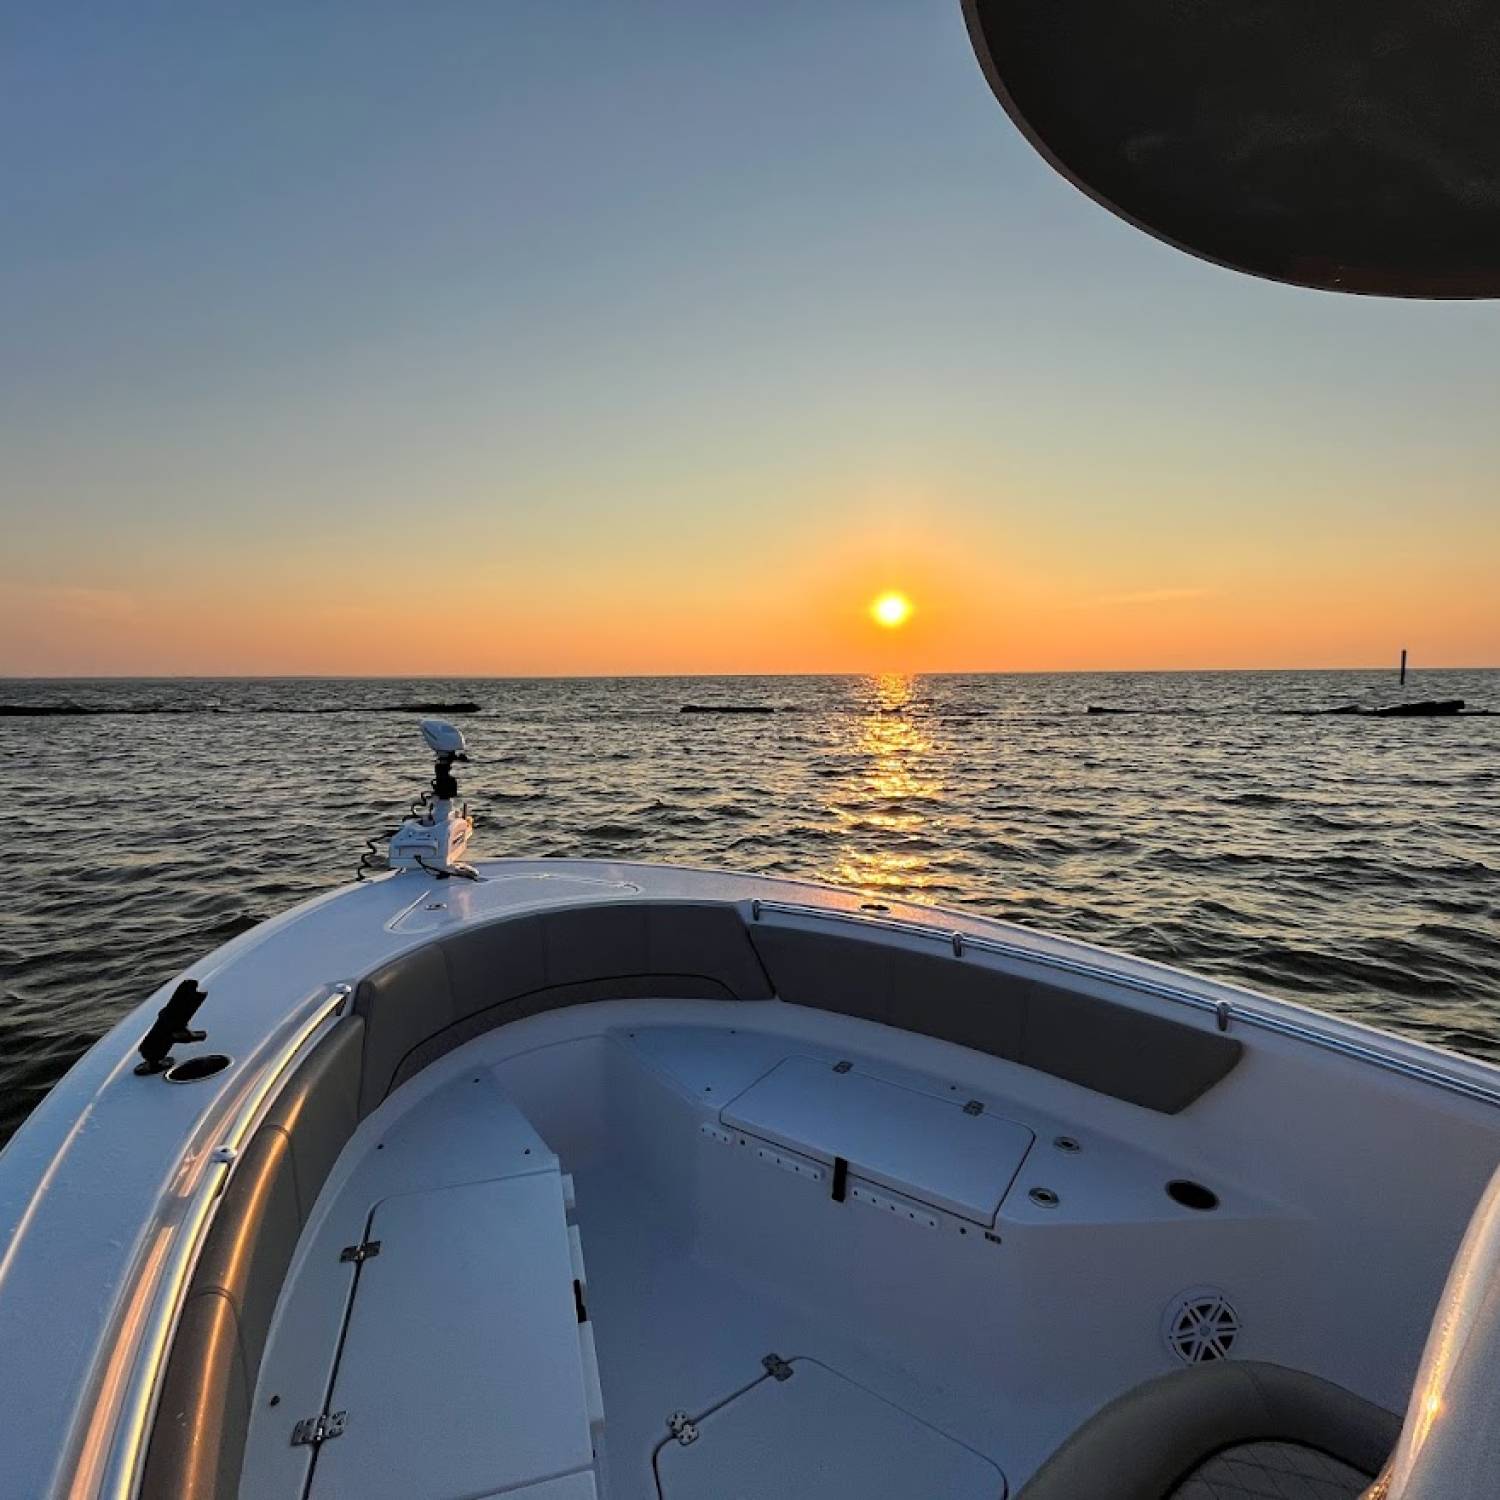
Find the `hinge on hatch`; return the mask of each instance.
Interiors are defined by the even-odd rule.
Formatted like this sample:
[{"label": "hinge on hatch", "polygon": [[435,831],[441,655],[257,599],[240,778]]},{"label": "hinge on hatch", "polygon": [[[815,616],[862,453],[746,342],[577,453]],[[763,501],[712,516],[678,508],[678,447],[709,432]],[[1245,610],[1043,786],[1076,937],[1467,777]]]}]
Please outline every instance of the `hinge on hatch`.
[{"label": "hinge on hatch", "polygon": [[794,1372],[790,1363],[773,1352],[763,1357],[762,1364],[767,1373],[778,1381],[784,1381],[791,1378]]},{"label": "hinge on hatch", "polygon": [[699,1435],[697,1428],[685,1411],[677,1410],[669,1416],[667,1425],[671,1436],[681,1445],[686,1446],[696,1441]]},{"label": "hinge on hatch", "polygon": [[340,1254],[340,1261],[360,1264],[367,1259],[375,1257],[380,1253],[381,1241],[377,1240],[369,1240],[356,1245],[344,1247]]},{"label": "hinge on hatch", "polygon": [[345,1410],[302,1419],[292,1429],[291,1446],[316,1446],[343,1434],[347,1414]]},{"label": "hinge on hatch", "polygon": [[963,1105],[963,1111],[966,1115],[973,1116],[978,1116],[984,1113],[984,1105],[980,1100],[970,1099]]}]

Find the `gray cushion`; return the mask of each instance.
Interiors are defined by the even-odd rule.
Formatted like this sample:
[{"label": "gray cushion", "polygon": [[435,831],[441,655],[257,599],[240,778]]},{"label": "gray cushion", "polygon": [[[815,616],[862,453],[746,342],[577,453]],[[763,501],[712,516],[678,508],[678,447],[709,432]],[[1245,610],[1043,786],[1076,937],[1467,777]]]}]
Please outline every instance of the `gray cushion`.
[{"label": "gray cushion", "polygon": [[648,970],[645,910],[640,904],[592,906],[548,912],[543,918],[543,941],[547,985],[573,984],[604,976],[642,974]]},{"label": "gray cushion", "polygon": [[344,1016],[289,1079],[236,1162],[205,1238],[167,1361],[160,1400],[147,1451],[142,1494],[150,1500],[210,1500],[235,1494],[248,1426],[250,1402],[272,1317],[301,1230],[328,1172],[356,1124],[364,1025],[358,1017]]},{"label": "gray cushion", "polygon": [[174,1347],[191,1351],[191,1358],[173,1358],[168,1365],[149,1442],[140,1495],[143,1500],[208,1500],[236,1495],[248,1427],[253,1379],[245,1367],[235,1310],[229,1298],[218,1291],[205,1291],[189,1297],[180,1316]]},{"label": "gray cushion", "polygon": [[1374,1476],[1306,1446],[1281,1442],[1264,1441],[1238,1445],[1213,1456],[1172,1492],[1171,1500],[1356,1500],[1365,1493]]},{"label": "gray cushion", "polygon": [[1026,1008],[1020,1062],[1045,1072],[1144,1107],[1171,1114],[1179,1112],[1222,1079],[1239,1060],[1243,1044],[1212,1029],[1202,1029],[1110,1001],[1033,980],[1012,979]]},{"label": "gray cushion", "polygon": [[738,911],[731,906],[678,902],[648,904],[645,908],[647,952],[646,972],[711,978],[719,982],[735,998],[743,1000],[771,999],[773,990]]},{"label": "gray cushion", "polygon": [[305,1222],[331,1167],[358,1123],[360,1081],[364,1023],[359,1016],[346,1015],[286,1084],[267,1115],[266,1124],[283,1130],[289,1139],[300,1220]]},{"label": "gray cushion", "polygon": [[192,1280],[193,1291],[216,1289],[231,1299],[238,1319],[247,1369],[257,1371],[283,1278],[301,1230],[290,1143],[284,1129],[263,1124],[240,1155],[209,1230]]},{"label": "gray cushion", "polygon": [[729,906],[681,902],[663,903],[633,902],[581,907],[508,919],[456,933],[438,944],[447,964],[455,1021],[513,998],[563,986],[629,976],[672,975],[710,980],[705,992],[743,999],[768,999],[773,992],[737,911]]},{"label": "gray cushion", "polygon": [[1165,1113],[1178,1113],[1226,1075],[1242,1055],[1241,1043],[1212,1029],[1181,1022],[1054,984],[1008,974],[974,960],[910,952],[873,934],[863,938],[765,925],[752,928],[752,939],[783,1001],[852,1015],[936,1037],[1011,1060],[1126,1101]]},{"label": "gray cushion", "polygon": [[[1345,1389],[1309,1374],[1262,1362],[1228,1361],[1181,1370],[1140,1385],[1105,1406],[1074,1433],[1023,1487],[1017,1500],[1205,1500],[1186,1485],[1202,1476],[1209,1461],[1244,1445],[1294,1445],[1335,1461],[1331,1474],[1351,1469],[1364,1485],[1373,1481],[1394,1446],[1401,1419]],[[1237,1481],[1255,1479],[1255,1464],[1242,1463],[1229,1474]]]},{"label": "gray cushion", "polygon": [[440,948],[447,964],[456,1021],[486,1010],[515,996],[545,989],[547,977],[543,919],[539,916],[524,916],[465,930],[443,940]]},{"label": "gray cushion", "polygon": [[773,991],[736,908],[716,903],[634,901],[598,904],[518,916],[461,931],[392,961],[360,984],[355,1005],[367,1024],[360,1112],[367,1113],[392,1089],[453,1048],[493,1028],[552,1008],[603,1000],[633,998],[769,999]]},{"label": "gray cushion", "polygon": [[435,942],[398,957],[361,982],[356,989],[355,1007],[365,1023],[360,1103],[361,1116],[369,1113],[386,1095],[402,1058],[419,1042],[456,1021],[447,965],[442,950]]}]

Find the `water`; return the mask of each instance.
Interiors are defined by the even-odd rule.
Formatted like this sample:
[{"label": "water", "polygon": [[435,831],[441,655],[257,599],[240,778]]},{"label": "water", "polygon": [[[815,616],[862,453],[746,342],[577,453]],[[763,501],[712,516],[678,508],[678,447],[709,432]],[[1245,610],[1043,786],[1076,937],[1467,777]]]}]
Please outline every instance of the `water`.
[{"label": "water", "polygon": [[[632,857],[809,877],[879,894],[970,908],[1238,981],[1460,1050],[1500,1057],[1500,716],[1441,720],[1303,716],[1304,711],[1397,701],[1395,673],[1270,673],[590,680],[0,682],[0,703],[133,710],[80,717],[0,717],[0,793],[8,810],[9,891],[0,916],[0,1139],[114,1018],[196,957],[291,903],[351,877],[365,838],[391,828],[429,772],[413,712],[375,712],[393,705],[472,699],[482,710],[461,720],[476,758],[463,783],[477,810],[476,854]],[[1500,709],[1500,670],[1418,673],[1405,694]],[[773,716],[684,716],[685,702],[769,703]],[[1089,705],[1168,711],[1090,717]]]}]

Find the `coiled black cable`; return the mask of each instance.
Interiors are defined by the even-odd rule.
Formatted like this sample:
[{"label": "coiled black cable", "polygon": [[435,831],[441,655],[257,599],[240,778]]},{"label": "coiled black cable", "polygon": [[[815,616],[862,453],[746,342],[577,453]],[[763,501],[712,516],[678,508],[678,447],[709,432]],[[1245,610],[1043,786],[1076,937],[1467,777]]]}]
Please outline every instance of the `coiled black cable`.
[{"label": "coiled black cable", "polygon": [[398,830],[392,829],[383,834],[378,834],[367,839],[356,870],[356,881],[363,881],[370,872],[377,872],[389,869],[388,859],[380,851],[380,845],[389,841]]}]

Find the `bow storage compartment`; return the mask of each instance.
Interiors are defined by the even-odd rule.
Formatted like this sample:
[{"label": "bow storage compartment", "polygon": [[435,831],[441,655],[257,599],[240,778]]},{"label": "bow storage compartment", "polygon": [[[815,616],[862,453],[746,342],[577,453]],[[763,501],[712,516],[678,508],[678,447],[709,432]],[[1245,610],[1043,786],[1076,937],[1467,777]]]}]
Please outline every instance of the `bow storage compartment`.
[{"label": "bow storage compartment", "polygon": [[980,1225],[993,1227],[1000,1204],[1035,1138],[1031,1130],[955,1096],[952,1101],[885,1081],[843,1064],[834,1066],[807,1057],[788,1057],[724,1108],[719,1118],[727,1126],[830,1164],[837,1184],[841,1159],[851,1174]]},{"label": "bow storage compartment", "polygon": [[734,1397],[679,1427],[657,1450],[655,1464],[660,1500],[770,1500],[774,1497],[846,1496],[869,1500],[1003,1500],[1007,1481],[995,1464],[958,1441],[811,1358],[777,1359],[767,1359],[767,1374]]},{"label": "bow storage compartment", "polygon": [[568,1481],[556,1494],[593,1495],[594,1441],[603,1422],[591,1330],[584,1318],[581,1265],[567,1222],[563,1184],[556,1167],[541,1172],[387,1198],[376,1207],[364,1247],[332,1394],[320,1431],[307,1432],[318,1448],[309,1493],[312,1500],[351,1496],[408,1500],[450,1500],[503,1492],[529,1496],[533,1484]]}]

